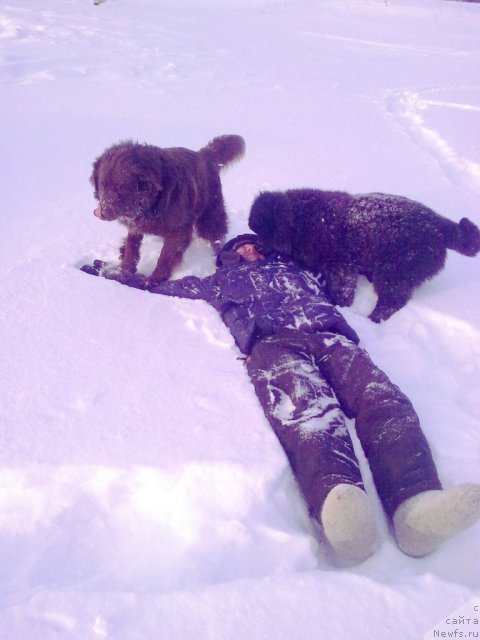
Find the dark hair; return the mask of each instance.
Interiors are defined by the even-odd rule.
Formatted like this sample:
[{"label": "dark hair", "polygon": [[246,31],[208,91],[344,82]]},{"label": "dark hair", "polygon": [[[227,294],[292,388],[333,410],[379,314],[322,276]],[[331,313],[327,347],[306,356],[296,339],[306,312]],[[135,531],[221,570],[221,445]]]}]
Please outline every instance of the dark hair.
[{"label": "dark hair", "polygon": [[[256,234],[248,233],[239,235],[227,241],[219,253],[216,260],[216,267],[226,266],[232,263],[232,254],[239,255],[235,253],[238,248],[244,245],[249,244],[258,245],[258,237]],[[234,262],[238,262],[237,258]]]}]

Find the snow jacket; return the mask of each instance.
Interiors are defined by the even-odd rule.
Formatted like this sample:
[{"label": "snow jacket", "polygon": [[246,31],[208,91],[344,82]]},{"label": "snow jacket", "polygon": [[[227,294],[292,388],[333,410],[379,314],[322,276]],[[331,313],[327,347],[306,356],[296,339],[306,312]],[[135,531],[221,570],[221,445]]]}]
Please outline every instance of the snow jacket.
[{"label": "snow jacket", "polygon": [[217,310],[230,330],[238,347],[244,353],[248,355],[256,339],[276,334],[286,329],[312,333],[328,332],[340,334],[358,344],[359,338],[343,317],[328,300],[323,286],[315,276],[294,263],[284,261],[274,253],[260,260],[248,262],[234,251],[235,247],[245,243],[248,238],[256,239],[255,235],[245,234],[228,242],[217,257],[217,272],[203,279],[193,276],[162,283],[149,290],[154,293],[184,298],[205,300]]}]

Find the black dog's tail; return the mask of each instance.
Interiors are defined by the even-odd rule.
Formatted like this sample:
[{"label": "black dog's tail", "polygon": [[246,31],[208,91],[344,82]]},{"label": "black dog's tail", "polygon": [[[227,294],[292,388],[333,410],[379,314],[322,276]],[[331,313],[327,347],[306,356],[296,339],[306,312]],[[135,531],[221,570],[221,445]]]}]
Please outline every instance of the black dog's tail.
[{"label": "black dog's tail", "polygon": [[480,250],[480,229],[467,218],[462,218],[458,224],[447,219],[443,219],[442,230],[446,240],[447,247],[464,255],[472,257],[476,255]]},{"label": "black dog's tail", "polygon": [[219,168],[226,166],[234,161],[239,159],[244,155],[245,149],[245,143],[242,137],[237,135],[223,135],[215,138],[198,152],[209,157],[218,164]]}]

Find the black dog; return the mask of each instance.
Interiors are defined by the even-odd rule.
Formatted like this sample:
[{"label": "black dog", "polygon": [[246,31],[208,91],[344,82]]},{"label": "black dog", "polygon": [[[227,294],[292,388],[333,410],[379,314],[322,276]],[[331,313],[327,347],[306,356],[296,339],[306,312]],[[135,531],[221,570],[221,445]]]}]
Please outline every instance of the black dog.
[{"label": "black dog", "polygon": [[480,249],[480,230],[465,217],[456,223],[441,216],[420,203],[399,196],[377,193],[359,195],[310,189],[299,189],[282,192],[264,192],[257,197],[252,206],[248,225],[258,235],[265,250],[274,249],[281,253],[295,258],[311,269],[321,272],[325,279],[327,289],[333,303],[342,306],[350,306],[354,298],[358,275],[363,274],[371,281],[378,296],[378,302],[369,317],[375,322],[385,320],[407,303],[416,287],[439,272],[444,266],[448,248],[467,256],[475,256]]},{"label": "black dog", "polygon": [[100,202],[93,214],[103,220],[117,220],[127,227],[128,233],[120,250],[120,270],[127,274],[135,274],[140,255],[140,246],[145,233],[164,237],[164,244],[155,269],[148,280],[149,286],[169,278],[175,265],[181,261],[184,252],[192,240],[193,228],[197,230],[199,236],[209,241],[215,249],[220,247],[227,230],[227,216],[225,210],[219,174],[222,168],[243,155],[245,146],[242,137],[234,135],[216,137],[198,152],[183,148],[163,148],[131,142],[122,142],[107,149],[94,163],[91,181],[95,189],[95,198]]}]

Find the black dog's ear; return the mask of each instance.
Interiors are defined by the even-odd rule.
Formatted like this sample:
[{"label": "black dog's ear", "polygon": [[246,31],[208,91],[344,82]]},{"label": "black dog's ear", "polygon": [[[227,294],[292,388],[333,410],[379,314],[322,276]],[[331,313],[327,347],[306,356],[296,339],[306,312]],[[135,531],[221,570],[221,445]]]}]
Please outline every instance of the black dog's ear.
[{"label": "black dog's ear", "polygon": [[251,207],[248,224],[251,230],[258,235],[265,241],[269,237],[276,227],[277,223],[275,213],[275,202],[277,198],[277,193],[263,192],[258,195],[254,201]]},{"label": "black dog's ear", "polygon": [[262,246],[269,251],[273,249],[281,253],[289,255],[292,250],[292,240],[294,221],[293,213],[289,199],[286,194],[279,192],[262,192],[255,200],[251,208],[249,219],[249,228],[259,236]]}]

